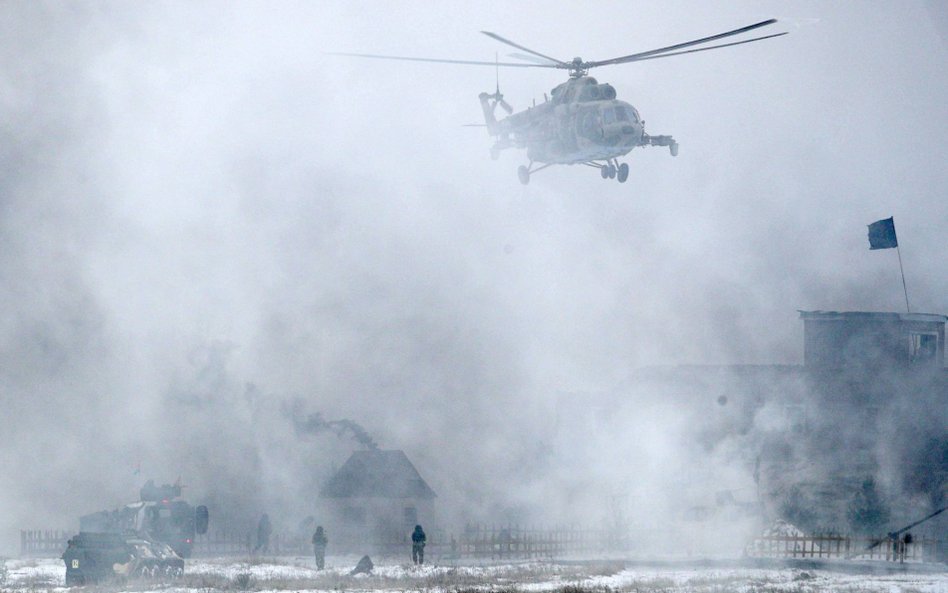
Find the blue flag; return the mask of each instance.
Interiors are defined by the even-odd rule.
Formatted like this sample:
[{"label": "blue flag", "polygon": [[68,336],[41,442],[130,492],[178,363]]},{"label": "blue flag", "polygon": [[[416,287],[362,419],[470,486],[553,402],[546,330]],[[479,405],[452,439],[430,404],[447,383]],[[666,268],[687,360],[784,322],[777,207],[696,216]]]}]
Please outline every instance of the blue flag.
[{"label": "blue flag", "polygon": [[870,246],[870,250],[881,249],[894,248],[898,247],[897,237],[894,225],[894,220],[891,216],[890,218],[877,221],[868,226],[868,235]]}]

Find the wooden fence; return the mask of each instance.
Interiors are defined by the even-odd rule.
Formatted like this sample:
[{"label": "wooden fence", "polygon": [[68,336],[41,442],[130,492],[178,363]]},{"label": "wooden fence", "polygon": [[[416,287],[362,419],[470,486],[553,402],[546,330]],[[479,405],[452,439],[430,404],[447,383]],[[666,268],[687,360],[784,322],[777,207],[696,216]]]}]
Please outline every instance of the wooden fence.
[{"label": "wooden fence", "polygon": [[[547,558],[596,553],[615,549],[619,539],[601,530],[585,529],[577,526],[546,528],[481,524],[468,524],[460,534],[449,534],[441,529],[431,529],[427,531],[426,556],[433,559],[469,558],[514,559]],[[410,555],[411,542],[409,533],[395,535],[385,538],[329,533],[331,553],[370,554],[388,556]],[[218,556],[252,554],[255,541],[255,532],[213,532],[195,539],[194,554],[201,556]],[[283,534],[272,534],[266,554],[276,555],[308,555],[313,552],[308,538]]]},{"label": "wooden fence", "polygon": [[[513,525],[469,524],[457,536],[440,529],[431,529],[428,533],[426,556],[432,560],[445,560],[465,558],[494,559],[548,559],[630,551],[640,540],[617,536],[614,531],[582,528],[578,526],[543,528]],[[908,544],[881,538],[859,538],[836,535],[772,536],[756,538],[744,549],[748,557],[773,558],[845,559],[898,562],[928,562],[938,560],[939,542],[932,540],[915,540]],[[408,533],[385,539],[330,534],[330,554],[351,553],[409,557],[412,543]],[[249,556],[254,554],[255,531],[234,531],[212,530],[195,538],[193,552],[194,556]],[[57,557],[62,554],[71,532],[59,530],[21,530],[21,557]],[[308,537],[275,532],[270,538],[268,549],[257,553],[278,556],[309,556],[313,551]]]},{"label": "wooden fence", "polygon": [[61,555],[65,549],[68,539],[75,534],[64,530],[21,530],[20,535],[20,555],[26,557],[57,557]]},{"label": "wooden fence", "polygon": [[588,529],[577,526],[563,526],[551,528],[522,527],[518,525],[510,525],[504,526],[480,524],[469,524],[465,528],[455,546],[459,556],[496,559],[503,558],[551,558],[572,555],[599,553],[624,549],[624,541],[613,532],[604,530]]},{"label": "wooden fence", "polygon": [[771,536],[756,538],[745,550],[746,556],[764,558],[784,558],[839,559],[906,562],[930,562],[937,560],[939,545],[937,540],[915,540],[909,543],[884,537],[878,538],[860,538],[837,535],[815,535],[813,536]]},{"label": "wooden fence", "polygon": [[[266,550],[256,550],[256,531],[212,531],[207,534],[195,537],[193,552],[195,556],[219,556],[264,554],[282,556],[290,555],[307,556],[313,552],[309,534],[304,536],[284,533],[275,533],[271,535]],[[332,554],[368,554],[385,556],[410,555],[411,543],[409,534],[395,535],[385,538],[339,533],[329,533],[330,541],[329,549]],[[428,530],[426,551],[430,557],[441,557],[450,547],[449,540],[441,529]]]},{"label": "wooden fence", "polygon": [[[426,556],[432,559],[470,558],[511,559],[550,558],[599,552],[615,548],[617,539],[600,530],[585,529],[577,526],[545,528],[487,524],[468,524],[460,534],[449,534],[442,529],[432,528],[427,533]],[[212,530],[206,534],[195,536],[192,555],[200,557],[252,555],[256,553],[280,556],[293,555],[302,556],[312,554],[312,547],[308,536],[280,533],[272,533],[266,550],[255,550],[256,531]],[[331,553],[373,554],[383,556],[410,556],[411,542],[409,533],[397,534],[384,538],[329,533]],[[21,531],[21,556],[57,556],[61,554],[71,533],[63,531]]]}]

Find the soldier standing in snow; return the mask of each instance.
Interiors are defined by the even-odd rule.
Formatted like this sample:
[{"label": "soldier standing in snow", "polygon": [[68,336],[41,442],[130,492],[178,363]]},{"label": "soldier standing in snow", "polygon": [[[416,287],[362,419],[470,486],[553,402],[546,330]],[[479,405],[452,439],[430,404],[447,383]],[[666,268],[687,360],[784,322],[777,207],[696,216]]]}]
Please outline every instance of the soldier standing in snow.
[{"label": "soldier standing in snow", "polygon": [[324,569],[325,552],[328,541],[322,526],[318,526],[312,537],[312,541],[317,569],[320,570]]},{"label": "soldier standing in snow", "polygon": [[268,552],[270,536],[272,532],[272,527],[268,516],[265,512],[260,518],[257,529],[257,538],[256,545],[254,549],[254,553],[261,552],[265,554]]},{"label": "soldier standing in snow", "polygon": [[416,525],[411,536],[412,542],[412,559],[415,564],[420,565],[424,563],[424,549],[426,542],[426,536],[421,526],[422,525]]}]

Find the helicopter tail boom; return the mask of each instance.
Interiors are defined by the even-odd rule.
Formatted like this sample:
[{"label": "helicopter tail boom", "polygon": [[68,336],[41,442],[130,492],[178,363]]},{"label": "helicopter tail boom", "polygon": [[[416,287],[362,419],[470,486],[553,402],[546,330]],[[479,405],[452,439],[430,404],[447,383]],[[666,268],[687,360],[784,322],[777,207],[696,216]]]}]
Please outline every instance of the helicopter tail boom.
[{"label": "helicopter tail boom", "polygon": [[479,97],[487,128],[490,135],[494,136],[498,135],[498,123],[494,114],[498,101],[490,101],[494,96],[486,92],[482,92]]}]

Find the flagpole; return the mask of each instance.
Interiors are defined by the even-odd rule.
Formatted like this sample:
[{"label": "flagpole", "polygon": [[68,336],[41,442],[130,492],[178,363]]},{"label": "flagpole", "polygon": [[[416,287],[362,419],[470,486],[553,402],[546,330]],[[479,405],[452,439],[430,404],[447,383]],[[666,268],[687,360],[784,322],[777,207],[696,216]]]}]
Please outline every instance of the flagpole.
[{"label": "flagpole", "polygon": [[904,293],[907,312],[910,313],[909,300],[908,300],[906,284],[904,274],[900,252],[900,250],[897,243],[896,247],[899,261]]}]

